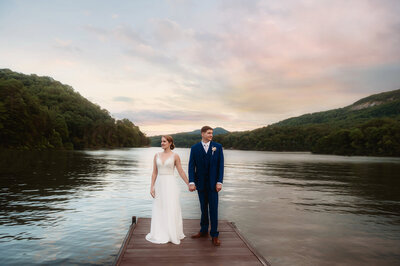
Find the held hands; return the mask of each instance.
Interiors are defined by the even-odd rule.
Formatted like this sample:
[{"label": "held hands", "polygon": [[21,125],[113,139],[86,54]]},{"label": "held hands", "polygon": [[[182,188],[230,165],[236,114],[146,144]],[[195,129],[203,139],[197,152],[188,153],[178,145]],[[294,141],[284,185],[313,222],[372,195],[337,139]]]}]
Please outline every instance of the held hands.
[{"label": "held hands", "polygon": [[[196,186],[193,184],[188,185],[189,187],[189,191],[192,192],[196,190]],[[217,192],[221,191],[222,187],[222,184],[217,183],[216,186],[216,190]]]},{"label": "held hands", "polygon": [[189,191],[192,192],[196,190],[196,186],[193,184],[189,184]]},{"label": "held hands", "polygon": [[155,198],[155,188],[153,187],[151,187],[150,193],[153,198]]}]

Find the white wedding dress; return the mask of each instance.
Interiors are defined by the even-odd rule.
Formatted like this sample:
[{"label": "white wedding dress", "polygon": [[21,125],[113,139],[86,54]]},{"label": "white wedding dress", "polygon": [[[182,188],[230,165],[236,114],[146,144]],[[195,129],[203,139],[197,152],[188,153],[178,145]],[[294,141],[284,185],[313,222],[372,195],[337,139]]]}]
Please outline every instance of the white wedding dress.
[{"label": "white wedding dress", "polygon": [[174,153],[163,162],[162,161],[159,154],[157,152],[156,162],[158,173],[155,183],[155,197],[153,201],[152,210],[151,227],[150,232],[146,236],[146,240],[159,244],[170,242],[176,244],[180,244],[180,240],[184,238],[181,208],[179,200],[179,196],[180,192],[174,172]]}]

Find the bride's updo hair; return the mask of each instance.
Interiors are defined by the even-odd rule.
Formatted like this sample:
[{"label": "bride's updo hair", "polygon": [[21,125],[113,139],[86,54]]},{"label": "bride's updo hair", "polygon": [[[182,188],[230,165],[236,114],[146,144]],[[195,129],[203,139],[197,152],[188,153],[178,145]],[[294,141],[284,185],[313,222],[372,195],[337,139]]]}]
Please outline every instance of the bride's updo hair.
[{"label": "bride's updo hair", "polygon": [[168,135],[164,135],[161,137],[164,137],[170,144],[171,142],[170,149],[173,150],[175,148],[174,141],[172,137],[173,136]]}]

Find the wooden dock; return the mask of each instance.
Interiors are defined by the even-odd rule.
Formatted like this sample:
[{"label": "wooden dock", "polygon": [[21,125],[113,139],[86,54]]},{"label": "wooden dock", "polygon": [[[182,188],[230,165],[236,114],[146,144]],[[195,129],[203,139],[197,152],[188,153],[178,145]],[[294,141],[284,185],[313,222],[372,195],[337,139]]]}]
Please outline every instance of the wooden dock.
[{"label": "wooden dock", "polygon": [[218,229],[220,233],[221,246],[212,246],[211,237],[196,239],[192,239],[191,236],[199,231],[200,223],[199,219],[183,219],[183,225],[184,233],[186,236],[181,242],[179,246],[171,243],[163,244],[156,244],[146,241],[145,236],[150,230],[151,218],[137,218],[133,215],[132,223],[115,260],[113,265],[117,266],[122,265],[144,265],[148,266],[153,265],[250,265],[270,265],[265,258],[259,254],[241,234],[234,223],[223,220],[219,221],[219,225]]}]

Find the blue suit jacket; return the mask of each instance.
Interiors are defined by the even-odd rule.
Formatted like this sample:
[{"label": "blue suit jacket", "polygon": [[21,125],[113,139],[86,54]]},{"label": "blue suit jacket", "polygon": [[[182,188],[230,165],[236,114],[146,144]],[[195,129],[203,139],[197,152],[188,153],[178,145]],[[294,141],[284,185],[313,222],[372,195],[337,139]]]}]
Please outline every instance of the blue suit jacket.
[{"label": "blue suit jacket", "polygon": [[[198,190],[204,190],[205,179],[208,173],[209,178],[210,188],[212,191],[216,191],[216,183],[219,182],[223,183],[224,165],[224,161],[223,150],[222,145],[216,142],[211,141],[209,147],[209,151],[207,151],[211,153],[211,158],[209,170],[207,174],[205,166],[206,153],[200,141],[191,147],[189,162],[189,182],[194,182]],[[212,152],[214,146],[216,150]]]}]

